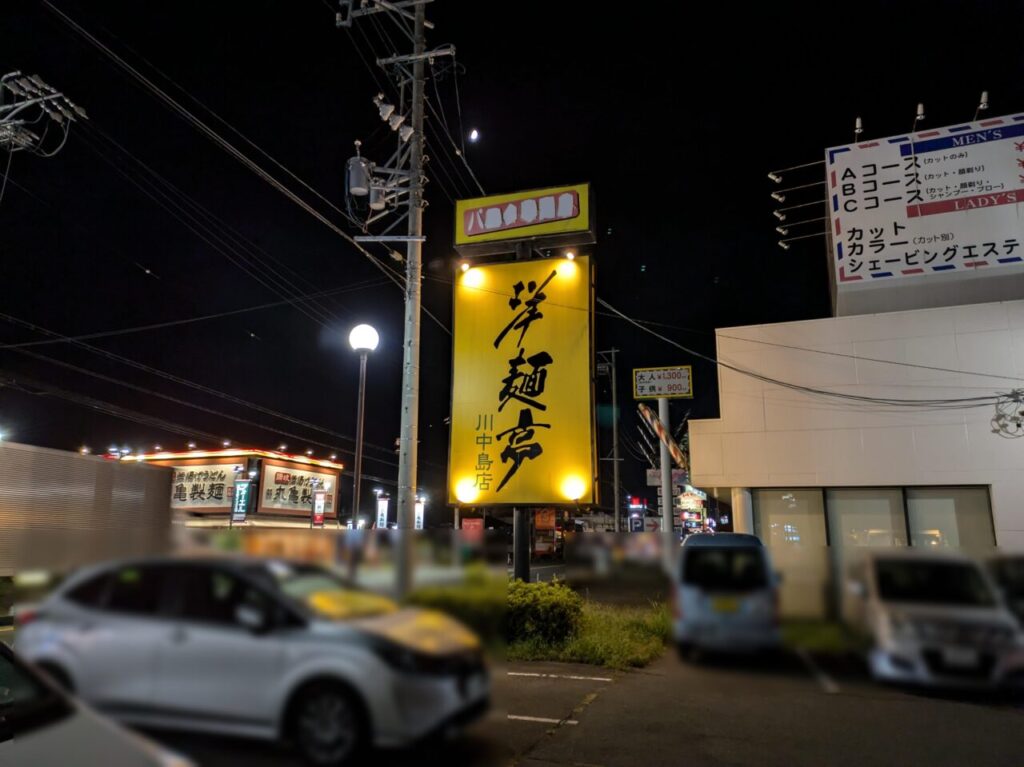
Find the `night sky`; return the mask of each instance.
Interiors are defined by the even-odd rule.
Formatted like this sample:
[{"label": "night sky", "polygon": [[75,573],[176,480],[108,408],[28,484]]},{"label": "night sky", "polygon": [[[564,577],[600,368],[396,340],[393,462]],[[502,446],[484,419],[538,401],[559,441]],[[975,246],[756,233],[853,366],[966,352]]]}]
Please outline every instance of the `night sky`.
[{"label": "night sky", "polygon": [[[429,111],[424,306],[451,326],[452,199],[479,194],[445,135],[445,120],[456,143],[473,127],[482,139],[466,146],[470,165],[488,194],[590,180],[598,217],[596,294],[633,317],[663,324],[655,330],[702,353],[714,354],[713,328],[829,316],[825,238],[803,239],[786,252],[777,247],[767,171],[820,159],[825,146],[851,142],[855,116],[864,118],[865,140],[908,131],[918,100],[926,104],[928,128],[970,120],[982,89],[990,91],[991,116],[1024,110],[1024,2],[772,3],[752,11],[733,4],[488,3],[439,0],[428,7],[428,47],[456,46],[458,75],[440,58],[426,87],[441,120]],[[70,449],[83,445],[182,448],[190,438],[214,448],[213,436],[240,444],[338,455],[348,464],[355,426],[358,360],[345,341],[352,325],[369,321],[381,331],[382,344],[370,360],[365,473],[388,480],[396,473],[401,369],[402,293],[343,240],[246,169],[121,71],[37,0],[8,0],[0,13],[0,70],[37,74],[89,111],[53,159],[15,153],[0,207],[0,252],[3,268],[0,344],[45,339],[11,317],[69,336],[229,312],[320,291],[333,291],[299,309],[287,304],[200,322],[95,340],[92,346],[334,432],[323,433],[66,343],[0,351],[2,378],[17,385],[0,388],[0,431],[14,441]],[[342,216],[261,155],[252,142],[342,209],[344,164],[359,137],[368,156],[383,162],[394,146],[371,101],[385,75],[359,57],[410,51],[390,20],[337,30],[329,0],[148,3],[53,0],[54,4],[337,224],[355,234]],[[597,316],[596,348],[621,348],[619,376],[623,434],[633,443],[638,422],[630,396],[630,367],[694,363],[696,399],[673,405],[673,419],[717,415],[715,369],[615,318]],[[435,499],[444,496],[451,337],[424,317],[420,486]],[[208,436],[191,436],[103,414],[57,395],[98,400]],[[624,489],[640,494],[644,464],[625,453]],[[598,382],[598,421],[610,425],[608,382]],[[790,195],[786,204],[815,200],[821,187]],[[794,184],[820,180],[814,169],[785,179]],[[603,500],[611,506],[609,464],[604,463]],[[601,431],[601,455],[611,450],[609,431]],[[427,521],[441,521],[441,505],[432,504]],[[825,228],[808,223],[794,235]]]}]

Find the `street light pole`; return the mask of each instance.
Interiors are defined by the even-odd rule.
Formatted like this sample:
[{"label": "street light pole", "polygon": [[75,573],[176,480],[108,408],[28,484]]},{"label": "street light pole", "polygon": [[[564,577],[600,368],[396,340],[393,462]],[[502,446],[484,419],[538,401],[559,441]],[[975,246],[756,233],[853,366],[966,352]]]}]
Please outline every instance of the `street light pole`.
[{"label": "street light pole", "polygon": [[352,329],[349,336],[349,342],[352,348],[360,354],[360,372],[358,397],[356,438],[353,473],[353,503],[352,510],[353,526],[355,526],[359,511],[361,483],[362,459],[364,436],[365,395],[367,363],[368,353],[376,349],[379,342],[379,335],[371,325],[361,324]]},{"label": "street light pole", "polygon": [[353,490],[353,500],[352,511],[353,521],[357,518],[360,506],[362,459],[364,435],[365,397],[366,376],[368,352],[364,350],[360,350],[360,369],[355,452],[354,457]]}]

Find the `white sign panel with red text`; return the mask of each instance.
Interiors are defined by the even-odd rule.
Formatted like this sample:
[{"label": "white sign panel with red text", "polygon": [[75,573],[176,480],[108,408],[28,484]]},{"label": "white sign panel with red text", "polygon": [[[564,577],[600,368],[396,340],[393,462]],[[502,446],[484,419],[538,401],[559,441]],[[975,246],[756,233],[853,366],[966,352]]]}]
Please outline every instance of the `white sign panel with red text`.
[{"label": "white sign panel with red text", "polygon": [[1024,113],[826,149],[825,159],[827,195],[836,283],[840,290],[858,289],[895,280],[1011,268],[1024,266]]}]

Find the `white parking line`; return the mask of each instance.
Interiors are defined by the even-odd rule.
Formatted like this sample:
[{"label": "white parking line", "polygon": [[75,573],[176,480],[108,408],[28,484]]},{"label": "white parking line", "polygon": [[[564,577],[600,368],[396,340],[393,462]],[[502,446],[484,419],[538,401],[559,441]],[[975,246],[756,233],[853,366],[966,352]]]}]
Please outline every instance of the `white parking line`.
[{"label": "white parking line", "polygon": [[800,649],[795,652],[801,659],[810,672],[815,678],[826,694],[837,694],[840,690],[838,685],[814,663],[809,653],[806,650]]},{"label": "white parking line", "polygon": [[610,682],[615,681],[611,678],[586,676],[551,674],[531,672],[507,672],[507,676],[512,676],[536,678],[555,678],[582,681]]},{"label": "white parking line", "polygon": [[559,719],[540,717],[536,717],[520,715],[512,715],[510,714],[506,717],[510,720],[524,721],[549,724],[568,725],[578,725],[578,721],[569,719]]}]

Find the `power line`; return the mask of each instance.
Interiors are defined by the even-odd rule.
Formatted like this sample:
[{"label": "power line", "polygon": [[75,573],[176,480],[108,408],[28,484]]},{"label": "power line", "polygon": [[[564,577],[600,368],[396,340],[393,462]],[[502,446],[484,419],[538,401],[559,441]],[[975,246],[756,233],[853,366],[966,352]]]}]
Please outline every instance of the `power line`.
[{"label": "power line", "polygon": [[[141,83],[168,106],[238,161],[324,225],[345,240],[386,274],[404,291],[405,285],[384,268],[377,258],[348,234],[275,178],[161,89],[94,36],[57,8],[48,0],[42,0],[43,4],[76,32]],[[445,324],[424,308],[425,314],[450,335],[450,331]],[[316,195],[322,199],[327,199],[314,190]],[[329,203],[332,208],[340,211],[333,203]],[[300,181],[305,187],[312,190],[310,186]],[[292,178],[299,178],[289,171]]]},{"label": "power line", "polygon": [[[92,353],[142,371],[171,381],[207,394],[282,420],[297,424],[353,443],[353,437],[333,431],[312,423],[280,412],[181,377],[86,343],[74,340],[36,324],[1,312],[0,318],[7,321],[46,335],[60,338]],[[393,455],[393,451],[387,448],[366,443],[368,447]]]},{"label": "power line", "polygon": [[348,286],[320,291],[293,299],[285,299],[232,310],[163,322],[77,335],[7,344],[0,344],[0,350],[15,349],[113,337],[173,327],[229,317],[293,304],[294,300],[303,301],[376,287],[388,284],[387,280],[377,279],[365,281]]},{"label": "power line", "polygon": [[[337,451],[337,446],[275,428],[271,426],[213,409],[193,402],[169,395],[135,384],[63,361],[25,350],[14,350],[19,354],[57,366],[144,394],[187,407],[221,418],[231,420],[260,430],[266,431]],[[395,462],[369,456],[366,459],[393,466],[397,465]]]},{"label": "power line", "polygon": [[8,148],[8,156],[3,176],[3,182],[0,186],[0,204],[2,202],[9,176],[14,150]]},{"label": "power line", "polygon": [[[151,182],[149,187],[126,172],[88,139],[83,132],[82,137],[87,146],[112,167],[120,175],[187,228],[197,237],[249,276],[273,293],[288,297],[288,293],[271,282],[250,264],[246,260],[245,254],[241,253],[238,248],[213,230],[211,226],[199,219],[196,213],[191,212],[170,193]],[[296,309],[322,327],[330,327],[327,316],[321,313],[317,314],[308,308],[296,304]]]},{"label": "power line", "polygon": [[654,331],[620,311],[598,296],[596,301],[636,327],[673,346],[695,357],[732,371],[761,381],[804,393],[862,403],[881,405],[888,407],[921,407],[929,409],[960,409],[990,406],[1000,401],[1003,397],[998,393],[981,397],[930,399],[908,399],[875,397],[825,390],[784,381],[727,363],[684,346]]},{"label": "power line", "polygon": [[[218,436],[115,405],[102,400],[71,392],[19,375],[15,377],[11,374],[0,371],[0,388],[6,388],[33,396],[49,395],[119,418],[172,433],[195,437],[215,442],[219,440]],[[31,391],[26,386],[39,390]]]}]

